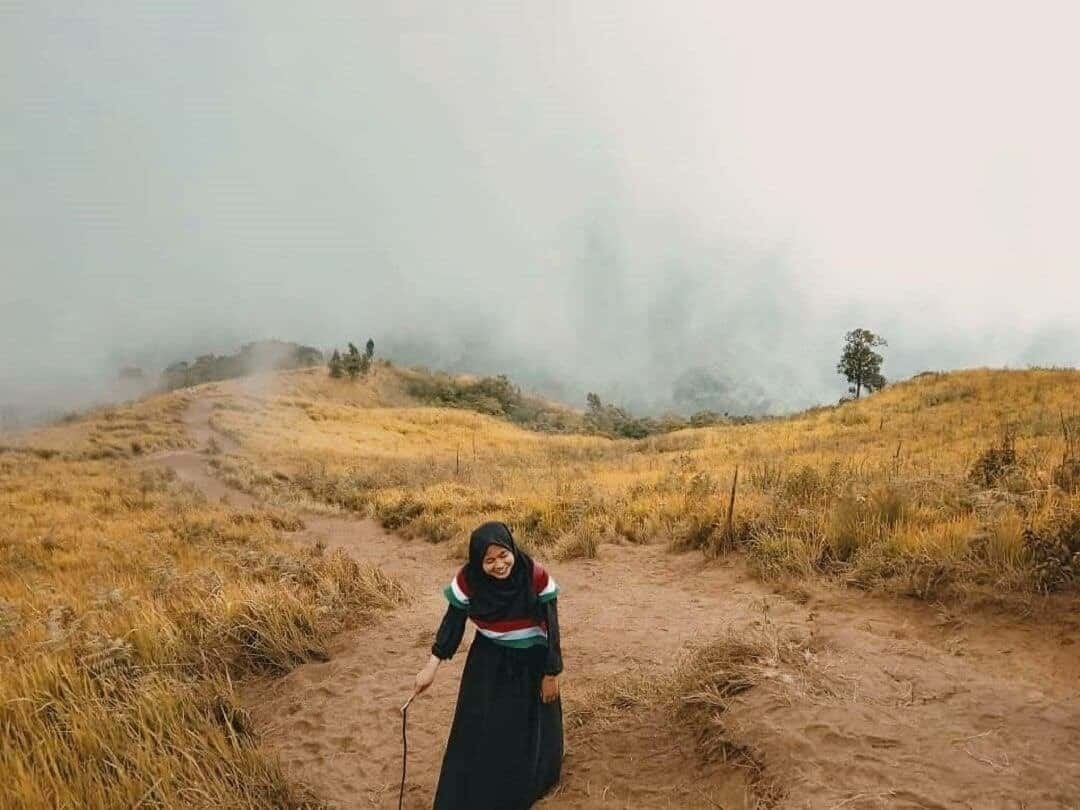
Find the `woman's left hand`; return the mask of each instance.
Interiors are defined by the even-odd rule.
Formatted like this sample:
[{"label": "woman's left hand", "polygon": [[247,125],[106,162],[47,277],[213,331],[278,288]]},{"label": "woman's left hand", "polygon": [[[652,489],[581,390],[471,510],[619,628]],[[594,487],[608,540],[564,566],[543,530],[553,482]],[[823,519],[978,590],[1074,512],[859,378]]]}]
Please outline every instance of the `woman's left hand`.
[{"label": "woman's left hand", "polygon": [[559,684],[558,677],[553,675],[544,675],[541,682],[541,698],[543,703],[550,703],[559,698]]}]

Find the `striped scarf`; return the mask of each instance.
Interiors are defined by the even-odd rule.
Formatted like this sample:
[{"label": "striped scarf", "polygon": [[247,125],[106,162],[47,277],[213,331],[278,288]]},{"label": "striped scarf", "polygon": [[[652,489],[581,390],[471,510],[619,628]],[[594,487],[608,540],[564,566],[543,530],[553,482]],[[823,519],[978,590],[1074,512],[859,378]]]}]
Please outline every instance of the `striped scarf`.
[{"label": "striped scarf", "polygon": [[[494,642],[507,647],[522,648],[538,645],[547,645],[547,624],[545,620],[528,617],[524,618],[511,618],[489,621],[470,616],[480,633]],[[464,565],[444,589],[444,594],[451,605],[469,611],[471,590],[468,584]],[[539,603],[543,604],[555,599],[559,591],[558,585],[540,564],[534,563],[533,568],[532,587]]]}]

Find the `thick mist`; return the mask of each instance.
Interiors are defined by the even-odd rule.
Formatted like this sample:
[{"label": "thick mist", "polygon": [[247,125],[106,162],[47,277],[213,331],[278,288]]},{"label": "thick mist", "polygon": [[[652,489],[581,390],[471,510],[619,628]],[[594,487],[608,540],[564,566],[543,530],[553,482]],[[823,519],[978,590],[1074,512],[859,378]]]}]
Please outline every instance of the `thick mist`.
[{"label": "thick mist", "polygon": [[270,336],[324,347],[374,336],[380,355],[449,369],[507,373],[529,387],[580,404],[588,389],[644,412],[697,406],[676,392],[702,368],[720,382],[715,407],[774,412],[836,399],[846,388],[834,370],[844,332],[861,325],[887,336],[885,375],[894,380],[922,370],[979,365],[1076,365],[1080,352],[1080,254],[1075,231],[1075,191],[1080,185],[1080,115],[1071,101],[1080,58],[1071,41],[1078,18],[1071,4],[791,4],[575,2],[350,2],[295,3],[79,4],[6,3],[0,9],[0,174],[5,192],[0,198],[0,409],[50,412],[115,395],[116,370],[131,363],[155,373],[172,361]]}]

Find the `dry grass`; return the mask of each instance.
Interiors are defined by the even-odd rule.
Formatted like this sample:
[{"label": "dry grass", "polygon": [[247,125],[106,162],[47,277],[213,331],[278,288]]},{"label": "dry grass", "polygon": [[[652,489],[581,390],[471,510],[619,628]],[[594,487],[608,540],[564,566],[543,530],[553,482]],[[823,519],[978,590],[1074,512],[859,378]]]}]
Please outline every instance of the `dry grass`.
[{"label": "dry grass", "polygon": [[287,781],[273,759],[266,755],[233,693],[233,681],[250,673],[281,673],[301,661],[324,656],[323,644],[332,633],[402,599],[399,587],[379,573],[338,555],[323,555],[320,549],[298,550],[281,538],[280,531],[299,528],[303,522],[283,510],[232,511],[179,488],[162,473],[115,461],[86,460],[79,451],[51,458],[24,453],[0,453],[0,806],[13,808],[174,806],[219,807],[254,806],[300,807],[318,804],[303,788]]},{"label": "dry grass", "polygon": [[583,740],[590,734],[606,733],[617,716],[625,712],[635,712],[646,706],[660,702],[666,693],[664,680],[635,669],[620,672],[608,677],[583,692],[568,692],[564,697],[565,727],[574,734],[576,739]]},{"label": "dry grass", "polygon": [[731,628],[714,640],[691,647],[664,686],[675,716],[693,732],[700,751],[705,758],[731,759],[750,754],[726,727],[724,718],[740,695],[756,687],[766,687],[782,695],[786,701],[830,701],[840,699],[839,688],[823,667],[819,666],[817,656],[809,640],[783,632],[767,619],[742,630]]},{"label": "dry grass", "polygon": [[143,455],[166,449],[188,447],[191,443],[184,430],[182,415],[189,401],[188,395],[177,392],[123,405],[97,409],[59,424],[13,437],[2,449],[12,452],[24,452],[43,458],[62,456],[71,459],[120,459]]},{"label": "dry grass", "polygon": [[[1080,494],[1070,485],[1075,439],[1062,431],[1080,401],[1080,373],[1071,370],[973,371],[922,375],[859,401],[756,424],[687,430],[637,441],[533,433],[481,414],[439,408],[378,406],[386,394],[371,395],[360,405],[356,384],[309,377],[302,388],[215,414],[215,426],[242,443],[242,454],[218,457],[219,469],[232,481],[282,504],[320,505],[370,514],[392,530],[461,548],[470,529],[485,518],[505,519],[529,543],[563,557],[602,555],[603,543],[665,540],[675,549],[700,549],[713,556],[741,548],[764,578],[829,574],[861,587],[884,587],[927,598],[942,598],[980,588],[1019,593],[1068,587],[1080,572],[1064,567],[1060,576],[1038,577],[1032,534],[1043,537],[1062,514],[1080,513]],[[736,467],[740,470],[733,515],[728,515],[729,487]]]},{"label": "dry grass", "polygon": [[[603,555],[604,543],[667,542],[673,550],[698,549],[711,556],[741,550],[762,576],[790,581],[825,574],[865,588],[885,588],[934,599],[976,588],[1026,595],[1074,587],[1080,575],[1080,496],[1074,478],[1080,374],[1072,371],[972,372],[923,376],[857,402],[757,424],[688,430],[638,441],[527,432],[498,419],[466,411],[410,406],[398,371],[381,367],[365,382],[331,381],[323,373],[295,372],[232,386],[211,421],[223,438],[213,460],[221,475],[276,505],[238,513],[184,491],[164,476],[132,465],[131,456],[189,444],[180,418],[188,396],[178,393],[91,414],[86,419],[20,437],[0,458],[0,807],[299,806],[316,802],[266,758],[232,691],[233,680],[254,673],[279,673],[322,652],[329,634],[402,601],[400,589],[379,572],[315,548],[300,552],[280,536],[302,526],[294,507],[369,513],[389,528],[461,550],[471,528],[485,519],[506,519],[526,544],[560,557]],[[569,709],[568,724],[595,728],[606,712],[665,701],[700,743],[703,756],[740,754],[740,743],[722,727],[725,708],[743,687],[825,690],[799,641],[768,636],[731,635],[691,653],[668,680],[650,682],[630,673]],[[728,513],[729,489],[736,467],[740,470],[734,510]],[[225,436],[240,443],[240,453],[221,452]]]},{"label": "dry grass", "polygon": [[671,671],[651,675],[635,669],[617,674],[582,694],[569,695],[566,701],[566,723],[579,741],[607,733],[629,712],[641,717],[651,708],[674,720],[674,727],[691,738],[702,762],[722,762],[747,769],[751,806],[762,810],[775,806],[785,793],[782,786],[766,771],[761,754],[742,737],[738,729],[729,727],[727,718],[735,703],[751,689],[768,689],[784,701],[813,702],[843,700],[842,689],[819,662],[811,641],[782,632],[766,616],[749,627],[738,629],[731,627],[713,640],[687,648]]}]

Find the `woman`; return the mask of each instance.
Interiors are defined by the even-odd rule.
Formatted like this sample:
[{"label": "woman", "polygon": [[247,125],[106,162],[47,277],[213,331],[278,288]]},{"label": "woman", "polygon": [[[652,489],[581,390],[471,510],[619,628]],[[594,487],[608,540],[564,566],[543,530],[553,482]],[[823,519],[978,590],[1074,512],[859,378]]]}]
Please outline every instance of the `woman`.
[{"label": "woman", "polygon": [[433,682],[440,663],[454,656],[463,635],[467,616],[478,628],[464,667],[455,714],[444,757],[434,803],[435,810],[525,810],[546,793],[559,779],[563,749],[562,715],[558,679],[562,666],[556,605],[557,585],[542,567],[516,547],[507,525],[488,521],[471,534],[468,560],[444,590],[449,604],[435,639],[429,663],[416,675],[415,694],[425,691]]}]

